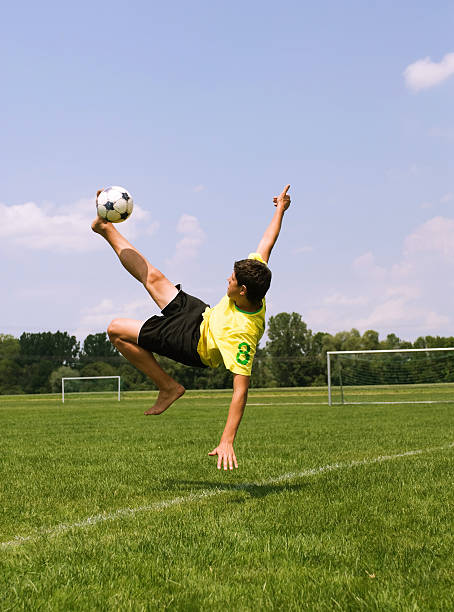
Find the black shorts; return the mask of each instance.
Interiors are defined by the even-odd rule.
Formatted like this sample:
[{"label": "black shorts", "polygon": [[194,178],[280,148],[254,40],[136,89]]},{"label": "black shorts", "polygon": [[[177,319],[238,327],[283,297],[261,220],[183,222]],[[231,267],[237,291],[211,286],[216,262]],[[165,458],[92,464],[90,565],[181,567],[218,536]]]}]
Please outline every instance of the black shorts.
[{"label": "black shorts", "polygon": [[196,298],[180,290],[174,299],[161,311],[162,315],[154,315],[146,321],[140,330],[138,338],[138,345],[149,351],[172,359],[189,366],[206,367],[201,360],[197,350],[198,343],[200,338],[200,326],[203,319],[202,315],[208,305]]}]

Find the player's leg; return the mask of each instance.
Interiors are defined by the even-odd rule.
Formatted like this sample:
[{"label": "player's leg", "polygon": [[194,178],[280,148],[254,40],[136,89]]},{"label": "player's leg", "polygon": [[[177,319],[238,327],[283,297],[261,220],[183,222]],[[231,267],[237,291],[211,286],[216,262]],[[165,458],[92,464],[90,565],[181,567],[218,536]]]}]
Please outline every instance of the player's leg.
[{"label": "player's leg", "polygon": [[92,224],[92,230],[104,237],[114,250],[122,264],[129,273],[142,283],[150,295],[161,310],[171,302],[177,294],[178,290],[173,283],[166,278],[163,273],[149,263],[143,255],[121,235],[113,224],[98,217]]},{"label": "player's leg", "polygon": [[154,381],[157,386],[159,391],[157,401],[150,409],[145,412],[146,415],[155,415],[160,414],[166,410],[171,404],[184,394],[185,388],[176,381],[165,372],[158,363],[152,353],[141,347],[137,343],[138,336],[142,326],[142,322],[130,319],[115,319],[110,324],[107,331],[111,342],[126,359]]}]

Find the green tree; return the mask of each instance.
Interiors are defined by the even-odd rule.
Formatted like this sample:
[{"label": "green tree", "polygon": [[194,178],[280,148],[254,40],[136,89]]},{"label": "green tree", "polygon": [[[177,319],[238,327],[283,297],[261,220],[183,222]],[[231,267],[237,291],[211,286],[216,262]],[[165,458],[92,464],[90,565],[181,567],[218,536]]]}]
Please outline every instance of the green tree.
[{"label": "green tree", "polygon": [[49,393],[51,390],[49,380],[50,375],[55,366],[51,361],[47,359],[42,360],[24,365],[23,368],[26,373],[23,384],[24,392],[27,393]]},{"label": "green tree", "polygon": [[11,335],[7,334],[0,334],[0,360],[3,358],[14,359],[18,357],[20,350],[20,343],[18,339]]},{"label": "green tree", "polygon": [[45,393],[51,391],[49,380],[52,371],[62,365],[71,366],[76,363],[80,345],[75,336],[71,336],[66,332],[57,331],[56,333],[49,332],[31,333],[24,332],[19,338],[20,348],[18,359],[19,365],[27,369],[27,376],[23,384],[24,390],[28,393]]},{"label": "green tree", "polygon": [[80,345],[75,336],[71,336],[66,332],[56,332],[24,333],[19,337],[20,349],[20,360],[25,363],[31,363],[43,360],[49,361],[56,366],[63,365],[69,365],[75,362],[79,352]]},{"label": "green tree", "polygon": [[11,335],[7,334],[0,334],[0,394],[12,394],[23,393],[22,380],[23,372],[22,368],[16,361],[20,351],[20,344],[18,339]]},{"label": "green tree", "polygon": [[80,375],[78,370],[71,368],[67,366],[61,366],[50,373],[49,382],[52,393],[56,393],[61,391],[62,384],[61,379],[65,377],[77,377]]},{"label": "green tree", "polygon": [[5,358],[0,360],[0,394],[19,394],[24,393],[24,389],[22,385],[24,375],[23,370],[15,360]]},{"label": "green tree", "polygon": [[306,324],[298,313],[282,313],[270,317],[268,325],[268,341],[265,346],[270,359],[270,370],[278,386],[294,386],[307,385],[311,383],[310,364],[310,357],[305,353],[309,353],[312,332],[308,330]]},{"label": "green tree", "polygon": [[380,345],[379,340],[379,333],[373,330],[368,330],[364,332],[364,333],[361,339],[362,349],[367,350],[375,350],[379,349]]},{"label": "green tree", "polygon": [[389,333],[386,338],[386,340],[381,341],[380,344],[380,348],[386,350],[402,348],[401,347],[402,342],[400,338],[396,336],[397,335],[393,333]]},{"label": "green tree", "polygon": [[253,363],[251,379],[251,387],[260,388],[278,386],[273,376],[270,365],[271,361],[267,349],[258,347],[256,353]]},{"label": "green tree", "polygon": [[330,334],[325,333],[321,339],[321,343],[322,349],[325,355],[327,351],[356,350],[360,350],[362,347],[362,341],[361,336],[358,330],[353,328],[349,331],[343,331],[337,332],[334,336]]},{"label": "green tree", "polygon": [[[120,371],[120,367],[117,365],[115,366],[109,363],[98,361],[96,362],[91,362],[82,367],[80,371],[80,376],[85,377],[112,376],[121,376]],[[71,387],[67,388],[71,390],[77,389],[79,391],[89,392],[92,391],[96,392],[107,391],[111,391],[115,389],[117,384],[116,380],[90,380],[77,383],[71,383]]]},{"label": "green tree", "polygon": [[150,384],[151,382],[149,378],[139,370],[133,366],[128,363],[124,363],[124,364],[120,366],[118,373],[121,377],[121,388],[126,391],[131,390],[144,390],[152,388]]},{"label": "green tree", "polygon": [[120,354],[110,341],[106,332],[100,332],[102,333],[91,334],[86,337],[83,344],[83,347],[80,353],[80,361],[82,364],[86,364],[90,362],[101,361],[112,363],[117,363],[123,360]]},{"label": "green tree", "polygon": [[415,348],[447,348],[454,347],[454,337],[445,337],[435,336],[437,337],[429,336],[423,337],[418,337],[413,346]]},{"label": "green tree", "polygon": [[119,367],[102,361],[98,361],[96,362],[92,362],[84,366],[80,371],[81,376],[119,376]]},{"label": "green tree", "polygon": [[353,328],[349,331],[345,331],[336,333],[335,338],[335,342],[340,348],[336,350],[360,350],[362,347],[362,341],[361,336],[358,330]]},{"label": "green tree", "polygon": [[334,350],[334,338],[328,332],[317,332],[311,336],[310,350],[308,356],[310,355],[312,379],[311,384],[314,386],[325,386],[327,383],[327,363],[326,354],[327,350]]}]

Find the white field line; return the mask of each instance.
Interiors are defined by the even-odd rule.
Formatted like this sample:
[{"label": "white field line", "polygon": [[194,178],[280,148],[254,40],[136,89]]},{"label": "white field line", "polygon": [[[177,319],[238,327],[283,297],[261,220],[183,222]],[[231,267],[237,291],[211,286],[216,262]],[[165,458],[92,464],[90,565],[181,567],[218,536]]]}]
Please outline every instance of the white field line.
[{"label": "white field line", "polygon": [[344,402],[345,405],[385,405],[408,404],[436,404],[453,403],[453,400],[404,400],[402,401],[358,401],[360,402],[348,401]]},{"label": "white field line", "polygon": [[287,473],[258,483],[244,483],[232,485],[227,488],[215,488],[170,499],[156,502],[152,504],[133,508],[122,508],[110,513],[103,513],[88,517],[73,523],[62,523],[53,527],[37,530],[34,534],[27,536],[15,536],[12,540],[0,543],[0,550],[18,546],[26,542],[34,541],[43,536],[53,537],[75,529],[83,529],[102,522],[119,520],[125,517],[131,517],[141,513],[162,511],[170,507],[187,503],[204,500],[206,498],[239,490],[244,490],[271,485],[291,480],[315,476],[337,470],[348,469],[353,467],[371,465],[388,461],[454,448],[454,442],[444,446],[413,450],[391,455],[384,455],[373,458],[336,463],[296,472]]},{"label": "white field line", "polygon": [[290,406],[292,405],[296,406],[309,405],[327,405],[327,402],[283,402],[263,403],[259,403],[249,402],[248,401],[247,406],[282,406],[286,405]]},{"label": "white field line", "polygon": [[[332,403],[333,406],[352,405],[387,405],[410,404],[436,404],[453,403],[453,400],[419,400],[415,401],[411,400],[405,400],[401,401],[361,401],[357,402],[353,401],[335,402]],[[248,402],[247,406],[276,406],[293,405],[297,406],[322,405],[328,405],[328,402],[286,402],[264,403],[254,403]]]}]

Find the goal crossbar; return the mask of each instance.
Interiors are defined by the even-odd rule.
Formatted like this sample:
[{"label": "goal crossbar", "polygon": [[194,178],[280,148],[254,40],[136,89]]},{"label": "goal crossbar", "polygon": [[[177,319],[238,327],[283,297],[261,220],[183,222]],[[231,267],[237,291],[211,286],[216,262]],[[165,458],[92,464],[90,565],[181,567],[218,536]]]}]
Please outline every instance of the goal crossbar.
[{"label": "goal crossbar", "polygon": [[447,347],[445,348],[423,348],[401,349],[388,349],[366,350],[355,350],[333,351],[328,351],[326,355],[343,354],[359,354],[392,353],[415,352],[421,352],[444,351],[454,351],[454,347]]},{"label": "goal crossbar", "polygon": [[72,380],[84,380],[107,379],[118,379],[118,401],[120,401],[121,394],[120,387],[120,376],[114,376],[98,376],[76,377],[62,377],[62,401],[64,404],[65,398],[65,391],[64,387],[65,385],[65,381]]},{"label": "goal crossbar", "polygon": [[327,371],[328,393],[328,405],[331,406],[332,404],[331,371],[331,356],[335,355],[358,354],[394,353],[414,353],[419,352],[450,351],[454,351],[454,347],[443,347],[429,348],[396,349],[387,349],[365,350],[351,350],[327,351]]}]

